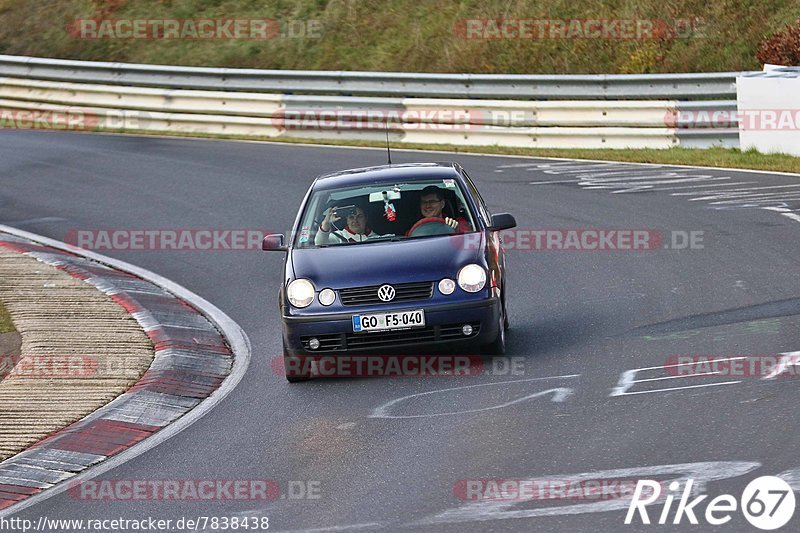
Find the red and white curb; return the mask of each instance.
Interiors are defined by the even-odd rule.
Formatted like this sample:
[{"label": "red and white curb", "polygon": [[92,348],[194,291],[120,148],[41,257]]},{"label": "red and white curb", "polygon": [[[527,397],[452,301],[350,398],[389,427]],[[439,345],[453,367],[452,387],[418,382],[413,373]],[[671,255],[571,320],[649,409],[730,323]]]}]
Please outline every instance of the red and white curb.
[{"label": "red and white curb", "polygon": [[141,268],[41,236],[0,225],[0,246],[28,255],[93,285],[129,311],[155,345],[155,357],[150,367],[134,386],[111,402],[82,419],[58,431],[26,450],[0,463],[0,518],[62,492],[75,483],[90,479],[135,457],[183,430],[205,414],[233,390],[244,375],[250,360],[250,340],[236,323],[212,304],[171,281]]}]

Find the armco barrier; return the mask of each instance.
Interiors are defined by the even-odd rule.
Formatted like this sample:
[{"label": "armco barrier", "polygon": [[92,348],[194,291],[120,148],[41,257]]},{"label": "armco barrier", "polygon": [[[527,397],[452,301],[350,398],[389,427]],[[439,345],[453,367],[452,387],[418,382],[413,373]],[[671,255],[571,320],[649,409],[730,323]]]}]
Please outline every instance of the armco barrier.
[{"label": "armco barrier", "polygon": [[[106,85],[66,83],[0,77],[0,98],[51,104],[179,113],[195,113],[234,116],[281,118],[307,112],[336,111],[344,115],[348,110],[379,111],[384,113],[408,111],[409,120],[443,123],[446,118],[454,122],[516,127],[521,126],[630,127],[666,127],[680,104],[676,101],[645,100],[641,101],[532,101],[363,97],[303,96],[255,93],[228,93],[220,91],[174,90]],[[726,105],[735,110],[736,102],[715,102],[716,106]]]},{"label": "armco barrier", "polygon": [[419,97],[487,98],[579,100],[664,99],[736,99],[736,72],[687,74],[615,75],[513,75],[319,71],[233,69],[79,61],[0,55],[0,76],[47,80],[157,87],[176,89],[191,89],[353,95],[373,95]]},{"label": "armco barrier", "polygon": [[[734,73],[659,75],[645,76],[522,76],[336,72],[275,71],[155,66],[0,56],[0,109],[18,115],[67,112],[91,115],[88,129],[164,133],[195,133],[277,138],[281,137],[380,141],[386,137],[380,122],[387,121],[392,142],[477,146],[494,145],[551,148],[649,148],[725,146],[739,146],[735,122],[722,127],[709,118],[714,111],[735,112],[736,100],[707,100],[712,97],[735,97]],[[462,98],[428,98],[432,95],[456,95]],[[674,99],[686,96],[706,98],[692,101]],[[310,94],[284,94],[266,91],[308,92]],[[399,94],[413,94],[426,97],[395,97]],[[548,100],[556,96],[575,98],[567,100]],[[8,127],[9,120],[0,118],[0,125]],[[605,100],[610,94],[623,100]]]}]

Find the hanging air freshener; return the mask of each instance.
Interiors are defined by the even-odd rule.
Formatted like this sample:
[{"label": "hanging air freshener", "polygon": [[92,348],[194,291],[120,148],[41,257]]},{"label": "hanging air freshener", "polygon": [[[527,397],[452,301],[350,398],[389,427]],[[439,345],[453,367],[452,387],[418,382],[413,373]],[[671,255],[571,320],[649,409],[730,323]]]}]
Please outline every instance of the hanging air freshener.
[{"label": "hanging air freshener", "polygon": [[385,206],[385,211],[384,215],[387,220],[391,222],[395,221],[397,217],[395,208],[393,204],[387,201],[389,200],[384,200]]}]

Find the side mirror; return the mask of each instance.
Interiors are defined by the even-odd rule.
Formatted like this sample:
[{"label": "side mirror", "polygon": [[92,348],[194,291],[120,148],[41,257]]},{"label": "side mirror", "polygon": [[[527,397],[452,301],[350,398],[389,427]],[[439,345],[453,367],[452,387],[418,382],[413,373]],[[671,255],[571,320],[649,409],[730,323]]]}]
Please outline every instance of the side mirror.
[{"label": "side mirror", "polygon": [[287,251],[287,247],[284,243],[284,234],[271,234],[265,236],[262,242],[262,251]]},{"label": "side mirror", "polygon": [[499,231],[513,228],[517,226],[516,220],[513,215],[506,213],[501,213],[492,215],[491,226],[489,229],[495,231]]}]

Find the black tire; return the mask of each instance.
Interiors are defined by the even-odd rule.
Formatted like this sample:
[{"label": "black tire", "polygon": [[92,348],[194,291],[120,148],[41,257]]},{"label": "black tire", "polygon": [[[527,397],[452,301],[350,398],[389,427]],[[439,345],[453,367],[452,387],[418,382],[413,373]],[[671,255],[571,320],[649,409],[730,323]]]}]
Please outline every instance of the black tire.
[{"label": "black tire", "polygon": [[493,342],[483,347],[481,351],[484,355],[501,356],[505,355],[506,347],[506,333],[505,335],[507,321],[506,318],[506,314],[502,305],[501,308],[501,316],[498,325],[498,334]]},{"label": "black tire", "polygon": [[284,341],[283,342],[284,366],[286,379],[290,383],[294,383],[306,381],[311,378],[310,373],[298,373],[293,369],[297,367],[296,361],[302,358],[289,354]]},{"label": "black tire", "polygon": [[510,328],[510,324],[508,315],[506,307],[505,296],[505,291],[503,294],[502,306],[504,319],[503,320],[503,329],[507,331]]}]

